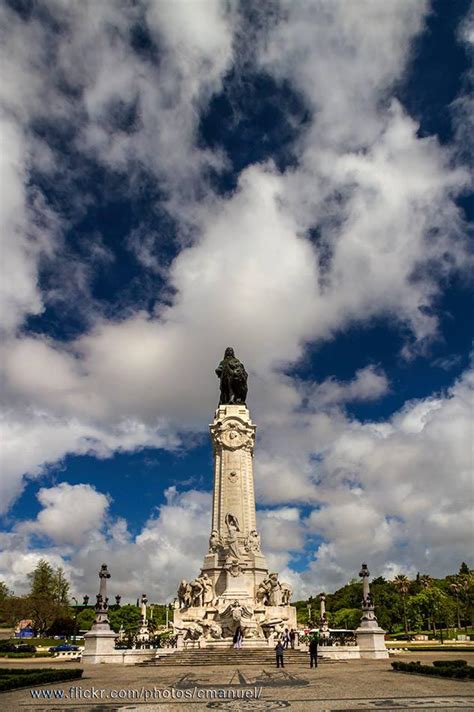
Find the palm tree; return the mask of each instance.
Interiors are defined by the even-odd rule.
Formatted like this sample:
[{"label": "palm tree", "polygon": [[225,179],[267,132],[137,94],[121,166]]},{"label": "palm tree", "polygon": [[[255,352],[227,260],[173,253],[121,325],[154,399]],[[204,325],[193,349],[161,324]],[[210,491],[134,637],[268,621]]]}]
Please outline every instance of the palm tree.
[{"label": "palm tree", "polygon": [[460,617],[459,596],[463,589],[462,584],[458,581],[457,576],[455,581],[449,585],[449,589],[454,593],[456,600],[457,627],[460,628],[461,626]]},{"label": "palm tree", "polygon": [[406,609],[406,597],[409,591],[409,579],[404,574],[399,574],[393,579],[392,583],[397,589],[401,597],[403,609],[403,613],[404,629],[405,634],[408,634],[408,627]]},{"label": "palm tree", "polygon": [[427,574],[424,574],[419,577],[419,583],[420,581],[422,587],[425,589],[431,588],[432,584],[432,580],[431,576]]}]

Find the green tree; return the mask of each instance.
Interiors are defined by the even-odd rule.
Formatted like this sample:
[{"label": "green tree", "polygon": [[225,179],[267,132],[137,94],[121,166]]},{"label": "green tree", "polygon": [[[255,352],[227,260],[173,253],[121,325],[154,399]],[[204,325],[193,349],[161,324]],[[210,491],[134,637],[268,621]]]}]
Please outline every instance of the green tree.
[{"label": "green tree", "polygon": [[404,574],[400,574],[394,577],[392,582],[401,597],[403,613],[403,621],[404,631],[406,635],[408,632],[407,609],[406,606],[406,598],[409,592],[409,579]]},{"label": "green tree", "polygon": [[86,630],[90,630],[95,618],[95,612],[93,608],[84,608],[77,616],[77,631]]},{"label": "green tree", "polygon": [[470,572],[470,570],[468,566],[465,562],[462,562],[461,567],[460,565],[459,575],[465,575],[469,576]]},{"label": "green tree", "polygon": [[449,585],[449,589],[453,594],[455,598],[456,612],[456,619],[457,627],[459,628],[461,627],[460,614],[460,597],[463,591],[462,583],[459,579],[459,577],[453,577],[454,580]]},{"label": "green tree", "polygon": [[130,604],[128,604],[117,609],[109,611],[109,618],[111,626],[115,632],[119,631],[121,625],[122,625],[126,633],[134,633],[138,631],[141,621],[140,609]]},{"label": "green tree", "polygon": [[40,559],[33,571],[26,576],[30,582],[30,595],[37,596],[44,596],[53,599],[55,584],[55,575],[52,566],[45,559]]},{"label": "green tree", "polygon": [[32,572],[28,576],[30,583],[30,592],[26,599],[30,617],[37,632],[41,635],[45,634],[56,619],[70,619],[70,614],[68,606],[68,594],[69,586],[61,566],[54,570],[47,560],[41,559]]},{"label": "green tree", "polygon": [[342,608],[333,614],[332,627],[337,628],[343,628],[353,630],[359,626],[362,613],[360,608]]},{"label": "green tree", "polygon": [[439,588],[431,587],[421,591],[410,599],[410,604],[413,610],[415,618],[421,616],[436,635],[436,626],[437,622],[447,615],[448,597]]},{"label": "green tree", "polygon": [[69,594],[70,585],[64,573],[63,567],[58,567],[53,574],[52,589],[53,600],[60,606],[68,606],[69,604],[68,594]]}]

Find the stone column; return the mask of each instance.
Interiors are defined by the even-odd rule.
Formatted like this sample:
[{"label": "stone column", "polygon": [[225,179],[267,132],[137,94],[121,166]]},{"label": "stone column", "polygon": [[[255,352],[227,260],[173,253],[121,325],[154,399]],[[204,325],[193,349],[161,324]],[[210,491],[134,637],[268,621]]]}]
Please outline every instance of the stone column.
[{"label": "stone column", "polygon": [[320,629],[322,638],[326,639],[329,638],[329,627],[327,619],[325,606],[326,598],[326,594],[323,592],[319,594],[320,604]]},{"label": "stone column", "polygon": [[137,637],[138,643],[148,643],[150,638],[148,622],[147,617],[147,605],[148,599],[146,594],[142,594],[141,601],[141,625]]},{"label": "stone column", "polygon": [[254,599],[258,585],[264,580],[268,573],[267,565],[260,546],[260,537],[257,530],[253,470],[253,455],[256,427],[252,422],[247,407],[243,405],[220,405],[216,411],[214,420],[210,427],[214,456],[214,484],[211,534],[208,553],[204,560],[203,571],[211,578],[216,596],[231,599]]},{"label": "stone column", "polygon": [[115,645],[116,633],[110,627],[108,616],[107,581],[110,577],[106,564],[102,564],[99,574],[99,592],[96,598],[95,615],[95,619],[90,631],[84,635],[85,643],[84,651],[82,659],[84,663],[90,663],[113,662],[116,656],[115,649]]},{"label": "stone column", "polygon": [[369,579],[370,573],[368,569],[367,564],[363,563],[359,575],[362,579],[363,583],[363,595],[361,604],[362,610],[362,616],[360,624],[355,632],[360,651],[360,658],[388,658],[388,651],[385,644],[385,631],[379,627],[375,614],[375,610],[373,598],[370,592]]}]

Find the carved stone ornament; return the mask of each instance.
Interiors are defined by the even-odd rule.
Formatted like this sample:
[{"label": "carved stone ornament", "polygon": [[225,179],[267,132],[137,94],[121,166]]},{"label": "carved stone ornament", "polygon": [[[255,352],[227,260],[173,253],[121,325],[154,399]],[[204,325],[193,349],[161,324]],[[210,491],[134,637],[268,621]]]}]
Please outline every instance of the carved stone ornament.
[{"label": "carved stone ornament", "polygon": [[243,448],[252,450],[254,445],[254,429],[238,419],[228,419],[223,422],[219,421],[216,425],[212,427],[212,433],[214,442],[229,450],[235,450]]}]

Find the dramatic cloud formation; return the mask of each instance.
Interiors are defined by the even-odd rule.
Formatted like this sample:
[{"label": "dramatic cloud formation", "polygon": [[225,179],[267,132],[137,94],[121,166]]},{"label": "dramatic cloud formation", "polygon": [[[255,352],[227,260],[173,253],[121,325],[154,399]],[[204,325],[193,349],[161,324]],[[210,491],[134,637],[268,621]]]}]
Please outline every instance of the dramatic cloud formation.
[{"label": "dramatic cloud formation", "polygon": [[[409,69],[415,40],[424,28],[430,5],[419,1],[282,3],[245,37],[241,10],[212,0],[202,3],[51,1],[25,16],[5,5],[1,8],[6,72],[0,99],[2,141],[0,234],[5,265],[0,294],[2,317],[1,381],[4,397],[1,496],[3,514],[21,493],[27,478],[38,478],[68,454],[93,454],[100,457],[150,446],[174,451],[185,446],[185,434],[203,432],[215,404],[214,364],[226,344],[235,342],[252,378],[252,416],[259,426],[256,488],[262,503],[276,508],[262,512],[261,525],[270,562],[304,594],[315,580],[330,586],[349,578],[357,561],[368,556],[385,572],[423,567],[441,572],[469,541],[468,520],[454,514],[464,511],[468,471],[468,372],[448,392],[411,402],[381,422],[361,422],[348,414],[347,404],[373,402],[394,388],[382,364],[355,368],[351,379],[288,376],[305,355],[307,346],[332,341],[346,329],[383,318],[404,332],[403,359],[425,352],[439,335],[437,301],[451,276],[466,274],[472,265],[459,198],[469,187],[469,174],[458,146],[420,135],[419,127],[402,104],[397,89]],[[17,553],[10,581],[14,587],[39,554],[30,552],[31,535],[44,537],[47,555],[64,563],[78,585],[92,590],[91,559],[107,558],[121,593],[130,595],[144,584],[158,597],[171,597],[174,584],[199,568],[209,530],[209,493],[167,489],[167,502],[134,538],[123,520],[112,517],[108,495],[85,483],[39,489],[40,514],[3,536]],[[199,133],[202,116],[231,75],[250,63],[278,86],[288,86],[303,101],[309,117],[293,142],[294,161],[283,170],[272,157],[235,172],[235,188],[216,188],[232,165],[223,147],[208,148]],[[139,196],[145,179],[156,189],[149,200],[174,227],[172,249],[164,261],[161,250],[168,224],[142,222],[128,233],[121,248],[145,278],[161,276],[151,299],[139,304],[119,294],[113,305],[101,303],[91,285],[98,266],[118,259],[101,235],[91,230],[81,258],[71,250],[75,228],[97,198],[85,178],[89,165],[120,182],[120,196]],[[56,304],[83,315],[86,326],[67,339],[31,326],[28,320]],[[323,537],[310,568],[299,577],[291,567],[291,555],[318,534]],[[61,512],[72,512],[78,500],[87,513],[71,531],[61,531]],[[469,100],[463,90],[456,103],[458,141],[462,141]],[[48,186],[59,181],[68,197],[64,204],[50,202]],[[459,31],[464,43],[473,39],[468,18]],[[307,516],[300,507],[309,503],[315,509]],[[3,570],[14,561],[3,553]]]}]

